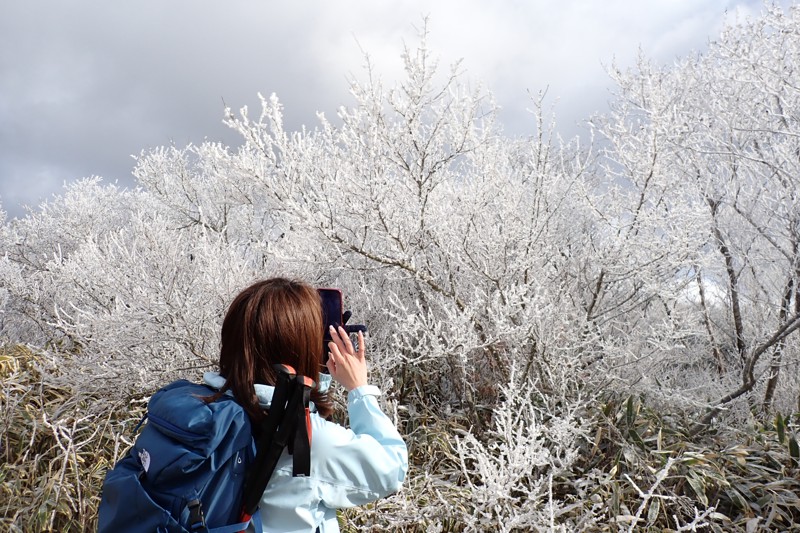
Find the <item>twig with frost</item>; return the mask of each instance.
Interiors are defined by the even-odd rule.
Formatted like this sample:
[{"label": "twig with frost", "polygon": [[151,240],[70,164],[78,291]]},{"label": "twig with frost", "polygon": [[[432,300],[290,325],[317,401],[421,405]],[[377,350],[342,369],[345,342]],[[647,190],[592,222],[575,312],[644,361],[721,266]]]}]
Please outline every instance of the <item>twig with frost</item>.
[{"label": "twig with frost", "polygon": [[672,515],[677,527],[676,532],[692,531],[696,531],[701,528],[709,527],[710,523],[705,520],[716,511],[714,507],[706,508],[701,514],[696,507],[694,510],[695,515],[692,522],[682,525],[676,515]]},{"label": "twig with frost", "polygon": [[655,491],[667,476],[675,461],[671,456],[664,467],[656,475],[656,480],[650,488],[647,493],[643,492],[629,476],[625,473],[625,477],[637,491],[642,501],[634,516],[629,517],[630,523],[628,531],[632,532],[641,519],[641,516],[651,499],[655,497],[660,498],[668,499],[670,498],[655,494]]}]

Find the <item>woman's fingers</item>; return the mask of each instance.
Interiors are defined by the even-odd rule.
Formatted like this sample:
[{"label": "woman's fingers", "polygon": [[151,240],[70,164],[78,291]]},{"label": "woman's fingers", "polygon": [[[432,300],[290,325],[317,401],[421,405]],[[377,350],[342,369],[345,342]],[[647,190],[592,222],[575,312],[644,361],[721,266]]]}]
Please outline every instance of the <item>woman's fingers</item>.
[{"label": "woman's fingers", "polygon": [[363,332],[358,332],[358,351],[355,351],[353,344],[344,328],[329,327],[332,341],[328,342],[329,356],[327,367],[332,377],[349,391],[359,386],[367,384],[367,369],[365,357],[366,351]]},{"label": "woman's fingers", "polygon": [[336,374],[336,364],[335,357],[329,347],[328,358],[326,365],[328,371],[332,376]]},{"label": "woman's fingers", "polygon": [[352,343],[344,328],[340,327],[337,329],[330,325],[331,338],[341,353],[349,355],[355,355],[355,351]]},{"label": "woman's fingers", "polygon": [[331,325],[329,329],[331,337],[333,343],[342,350],[344,349],[343,341],[340,338],[339,333],[335,327]]},{"label": "woman's fingers", "polygon": [[340,326],[338,329],[338,333],[341,340],[342,339],[344,345],[347,353],[352,355],[355,353],[354,348],[349,336],[344,328]]},{"label": "woman's fingers", "polygon": [[332,361],[335,368],[340,367],[344,364],[348,364],[347,357],[348,355],[352,356],[352,354],[349,354],[345,349],[341,347],[339,343],[334,341],[328,343],[329,353],[329,361]]},{"label": "woman's fingers", "polygon": [[357,337],[358,339],[358,348],[357,357],[362,360],[365,358],[366,349],[365,344],[364,336],[362,331],[358,331]]}]

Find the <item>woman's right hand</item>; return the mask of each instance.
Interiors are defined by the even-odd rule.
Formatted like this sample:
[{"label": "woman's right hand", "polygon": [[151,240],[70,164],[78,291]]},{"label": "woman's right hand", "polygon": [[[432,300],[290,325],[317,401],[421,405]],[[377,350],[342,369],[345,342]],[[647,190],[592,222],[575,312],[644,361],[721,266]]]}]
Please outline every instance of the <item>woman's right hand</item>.
[{"label": "woman's right hand", "polygon": [[336,328],[329,326],[330,331],[333,341],[328,343],[329,355],[327,366],[330,375],[348,391],[367,384],[367,376],[366,351],[363,333],[358,331],[358,351],[355,350],[348,334],[342,327]]}]

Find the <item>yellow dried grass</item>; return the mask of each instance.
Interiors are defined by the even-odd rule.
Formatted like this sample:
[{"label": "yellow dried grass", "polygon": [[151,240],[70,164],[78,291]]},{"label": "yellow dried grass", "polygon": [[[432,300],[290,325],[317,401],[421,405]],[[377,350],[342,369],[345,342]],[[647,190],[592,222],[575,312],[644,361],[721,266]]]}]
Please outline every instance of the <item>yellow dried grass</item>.
[{"label": "yellow dried grass", "polygon": [[45,383],[37,366],[38,358],[33,352],[23,347],[5,347],[0,354],[0,374],[2,378],[0,389],[0,458],[0,529],[11,531],[90,531],[96,529],[96,518],[100,489],[107,468],[114,464],[131,442],[125,439],[143,413],[143,404],[85,396],[79,392]]}]

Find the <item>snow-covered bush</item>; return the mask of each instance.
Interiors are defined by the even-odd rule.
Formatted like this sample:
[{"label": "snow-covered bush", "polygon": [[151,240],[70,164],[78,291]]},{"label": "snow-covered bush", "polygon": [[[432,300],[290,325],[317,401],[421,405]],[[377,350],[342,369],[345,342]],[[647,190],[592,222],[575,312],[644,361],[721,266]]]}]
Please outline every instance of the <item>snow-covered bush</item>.
[{"label": "snow-covered bush", "polygon": [[[39,380],[55,404],[31,419],[32,428],[66,428],[83,421],[105,426],[116,458],[129,421],[102,417],[111,400],[142,402],[154,388],[175,377],[195,378],[216,360],[220,321],[231,296],[254,279],[283,274],[342,289],[356,321],[370,326],[371,376],[386,392],[386,405],[408,437],[412,465],[405,491],[372,507],[342,514],[348,525],[431,530],[564,530],[601,527],[604,521],[631,530],[641,524],[689,529],[751,519],[748,508],[710,473],[700,481],[683,467],[693,460],[682,437],[711,438],[718,449],[755,424],[752,413],[789,412],[797,401],[800,315],[800,213],[797,198],[800,86],[800,9],[769,8],[763,18],[730,28],[707,52],[662,69],[642,59],[636,70],[611,72],[619,90],[610,112],[591,121],[598,146],[561,141],[536,100],[529,139],[510,139],[495,122],[495,105],[489,92],[470,89],[457,65],[442,74],[425,45],[403,51],[406,79],[386,89],[369,66],[367,80],[352,82],[353,105],[303,131],[286,131],[278,96],[263,98],[259,113],[226,111],[225,122],[242,135],[243,145],[233,149],[214,142],[142,152],[133,171],[141,188],[128,192],[93,179],[76,182],[34,214],[4,223],[0,236],[0,314],[3,343],[28,346],[24,373],[13,355],[7,375]],[[796,468],[793,419],[781,417],[781,468]],[[2,412],[16,418],[21,395],[30,385],[3,381]],[[43,499],[44,524],[83,506],[50,508]],[[773,430],[763,423],[755,453],[768,447]],[[791,521],[792,498],[773,504]],[[34,430],[0,438],[22,444]],[[634,397],[653,412],[641,418]],[[72,391],[73,400],[58,404],[62,391]],[[692,481],[673,483],[673,469]],[[716,502],[706,497],[705,485],[715,488]],[[71,449],[59,441],[47,453]]]},{"label": "snow-covered bush", "polygon": [[[610,113],[593,121],[599,133],[608,143],[604,154],[606,189],[594,188],[597,209],[605,215],[599,222],[600,259],[595,266],[600,313],[617,315],[612,320],[599,320],[601,340],[618,339],[608,350],[626,350],[631,339],[638,348],[629,354],[632,372],[625,372],[627,380],[639,380],[642,375],[666,377],[678,386],[648,381],[648,392],[671,393],[679,402],[682,395],[708,409],[694,430],[699,431],[734,400],[749,395],[752,409],[769,412],[777,399],[779,410],[793,409],[797,395],[799,346],[793,333],[800,325],[800,204],[798,198],[800,123],[792,110],[800,105],[798,85],[800,9],[793,7],[785,15],[778,7],[769,7],[762,18],[729,27],[704,55],[688,57],[669,67],[658,67],[642,58],[635,70],[611,72],[620,91]],[[681,296],[680,289],[693,293],[692,302]],[[740,421],[748,416],[748,408],[736,414]]]},{"label": "snow-covered bush", "polygon": [[44,203],[39,211],[30,213],[23,218],[5,222],[0,233],[0,254],[9,266],[4,268],[9,275],[3,277],[3,286],[12,296],[6,303],[3,314],[4,322],[3,335],[14,342],[31,342],[39,347],[67,341],[62,333],[52,327],[56,309],[55,298],[63,288],[56,272],[76,251],[84,241],[113,233],[126,225],[137,206],[137,195],[112,185],[103,185],[99,177],[77,181],[67,187],[64,194]]},{"label": "snow-covered bush", "polygon": [[[509,383],[499,389],[503,400],[497,405],[492,428],[485,439],[478,439],[471,432],[456,438],[456,446],[468,492],[467,516],[460,516],[461,521],[468,525],[469,531],[520,531],[536,523],[540,529],[546,526],[552,531],[569,522],[562,516],[571,509],[553,495],[553,478],[562,478],[570,472],[577,458],[588,429],[581,420],[581,415],[585,415],[585,399],[578,396],[571,405],[552,405],[553,398],[547,397],[532,379],[519,380],[512,370]],[[578,525],[572,521],[570,530]]]}]

